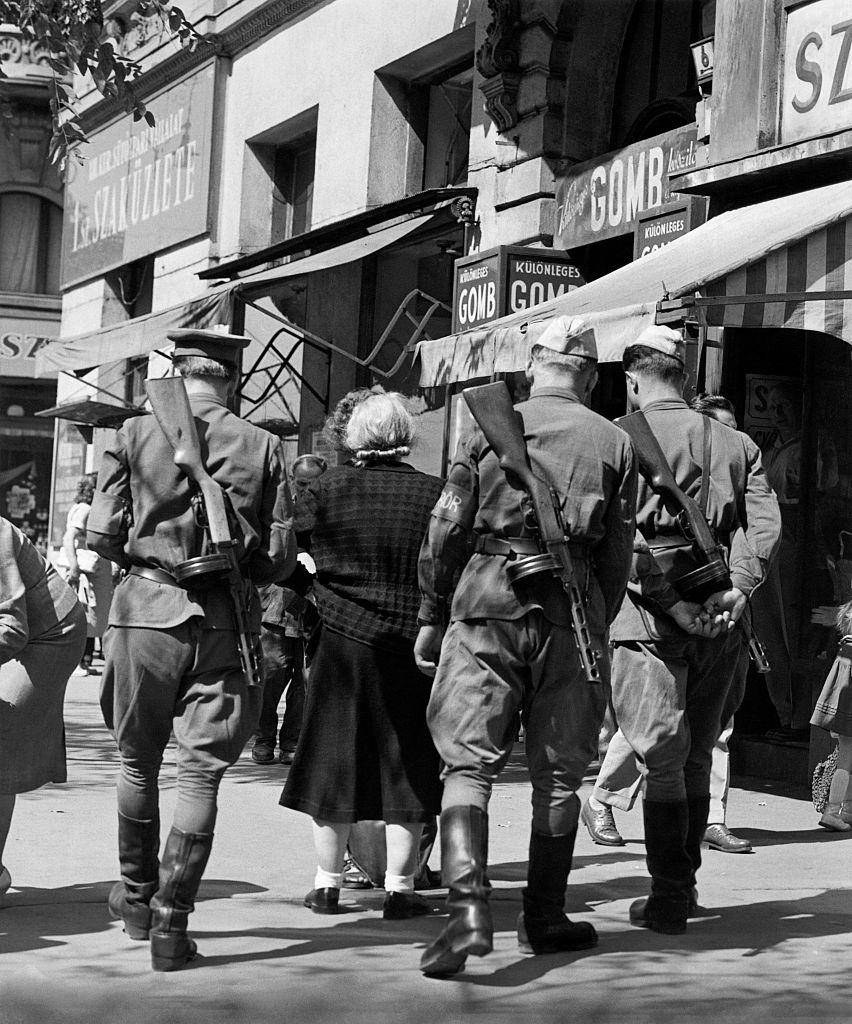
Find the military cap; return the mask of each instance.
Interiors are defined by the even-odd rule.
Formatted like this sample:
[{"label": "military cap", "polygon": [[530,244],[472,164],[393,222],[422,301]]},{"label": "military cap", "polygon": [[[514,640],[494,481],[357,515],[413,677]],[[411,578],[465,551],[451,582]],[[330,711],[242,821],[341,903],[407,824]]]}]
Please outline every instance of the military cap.
[{"label": "military cap", "polygon": [[594,329],[583,318],[563,315],[553,319],[534,344],[561,354],[578,356],[597,361],[598,355]]},{"label": "military cap", "polygon": [[685,366],[685,344],[682,333],[662,325],[653,325],[644,329],[633,344],[658,351],[677,360],[681,365]]},{"label": "military cap", "polygon": [[167,333],[167,338],[174,343],[174,356],[197,356],[211,359],[225,364],[238,365],[240,352],[248,346],[250,339],[246,336],[230,334],[224,325],[218,325],[210,330],[195,329],[176,329]]}]

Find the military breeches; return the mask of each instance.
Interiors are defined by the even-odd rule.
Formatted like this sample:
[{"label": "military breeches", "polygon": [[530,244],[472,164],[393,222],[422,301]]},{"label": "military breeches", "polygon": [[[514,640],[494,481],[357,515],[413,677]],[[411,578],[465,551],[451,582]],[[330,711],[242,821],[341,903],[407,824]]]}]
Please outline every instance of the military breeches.
[{"label": "military breeches", "polygon": [[121,759],[118,793],[119,812],[134,819],[152,819],[158,811],[158,778],[164,752],[173,729],[177,743],[177,805],[174,824],[186,832],[207,833],[214,828],[218,787],[225,770],[236,761],[257,723],[263,689],[248,687],[240,664],[235,633],[225,630],[203,630],[195,620],[171,628],[109,627],[104,640],[106,661],[101,694],[101,706],[106,724],[115,735]]},{"label": "military breeches", "polygon": [[735,679],[742,652],[742,634],[738,629],[711,640],[688,637],[644,642],[618,642],[613,645],[612,664],[612,700],[618,724],[633,751],[645,782],[645,796],[650,801],[672,802],[704,796],[709,792],[712,750],[719,735],[730,689]]},{"label": "military breeches", "polygon": [[[523,718],[528,765],[532,785],[533,830],[546,835],[565,835],[575,828],[580,805],[576,794],[590,761],[596,756],[598,734],[606,706],[608,685],[589,685],[585,680],[571,629],[551,624],[537,609],[515,620],[468,620],[452,622],[446,635],[428,709],[428,721],[436,747],[445,765],[443,806],[472,805],[487,809],[493,783],[508,760],[516,733],[519,711]],[[604,679],[609,675],[606,663],[601,666]]]}]

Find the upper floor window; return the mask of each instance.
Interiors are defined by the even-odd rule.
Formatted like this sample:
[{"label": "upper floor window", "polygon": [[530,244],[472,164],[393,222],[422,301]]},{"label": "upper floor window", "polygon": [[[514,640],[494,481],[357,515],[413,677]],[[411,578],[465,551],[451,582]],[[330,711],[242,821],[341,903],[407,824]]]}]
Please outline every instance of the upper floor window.
[{"label": "upper floor window", "polygon": [[0,292],[39,294],[59,294],[59,272],[62,220],[61,208],[49,200],[27,192],[5,192],[0,195]]},{"label": "upper floor window", "polygon": [[469,66],[430,83],[422,88],[427,91],[424,157],[424,188],[457,186],[467,184],[473,81],[473,67]]},{"label": "upper floor window", "polygon": [[276,147],[274,159],[274,183],[272,217],[271,244],[295,236],[310,229],[311,221],[316,145],[316,136],[312,133],[297,141]]}]

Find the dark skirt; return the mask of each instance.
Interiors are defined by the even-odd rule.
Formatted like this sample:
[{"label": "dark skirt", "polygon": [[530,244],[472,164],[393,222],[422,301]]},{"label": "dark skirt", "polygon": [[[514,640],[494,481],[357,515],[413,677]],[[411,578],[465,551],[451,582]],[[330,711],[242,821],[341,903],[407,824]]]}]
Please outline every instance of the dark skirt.
[{"label": "dark skirt", "polygon": [[427,822],[439,811],[441,791],[439,759],[425,722],[431,682],[417,670],[411,649],[402,655],[351,639],[324,626],[310,669],[301,735],[280,803],[321,820],[341,823],[380,819],[390,823]]},{"label": "dark skirt", "polygon": [[844,638],[839,651],[825,681],[811,718],[811,724],[842,736],[852,736],[852,668],[852,644]]}]

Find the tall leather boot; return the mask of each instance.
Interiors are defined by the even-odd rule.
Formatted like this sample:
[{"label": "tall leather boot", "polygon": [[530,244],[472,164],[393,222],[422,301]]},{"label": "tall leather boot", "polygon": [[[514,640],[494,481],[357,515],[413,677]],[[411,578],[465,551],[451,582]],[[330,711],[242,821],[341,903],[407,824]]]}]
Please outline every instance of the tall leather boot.
[{"label": "tall leather boot", "polygon": [[443,884],[448,886],[449,921],[441,934],[426,950],[421,959],[420,969],[426,976],[445,977],[454,975],[462,969],[468,955],[484,956],[493,950],[493,927],[488,900],[491,890],[485,875],[487,855],[488,815],[479,808],[467,805],[445,808],[441,814],[441,871]]},{"label": "tall leather boot", "polygon": [[177,970],[193,959],[198,947],[187,935],[188,916],[194,909],[194,901],[212,848],[213,834],[186,833],[173,826],[166,842],[160,867],[159,886],[150,903],[152,918],[150,935],[152,964],[153,970],[163,972]]},{"label": "tall leather boot", "polygon": [[698,896],[696,876],[702,862],[701,846],[707,827],[710,803],[710,794],[706,796],[695,797],[688,799],[688,808],[689,818],[685,846],[686,852],[692,866],[688,912],[691,917],[698,911]]},{"label": "tall leather boot", "polygon": [[123,920],[125,933],[133,940],[148,940],[151,920],[150,900],[158,888],[160,824],[158,816],[149,820],[137,820],[118,813],[118,841],[120,868],[122,879],[113,886],[108,897],[109,913],[114,920]]},{"label": "tall leather boot", "polygon": [[518,919],[518,937],[520,950],[526,953],[545,954],[591,948],[597,944],[598,936],[592,925],[586,922],[575,923],[569,920],[563,909],[568,877],[570,872],[577,829],[576,824],[570,833],[562,836],[550,836],[532,831],[530,837],[527,886],[523,893],[523,910]]},{"label": "tall leather boot", "polygon": [[686,850],[686,842],[689,823],[689,808],[686,801],[666,802],[645,800],[643,804],[647,865],[652,881],[650,897],[635,901],[629,909],[630,923],[665,934],[680,934],[685,931],[694,876],[692,862]]}]

